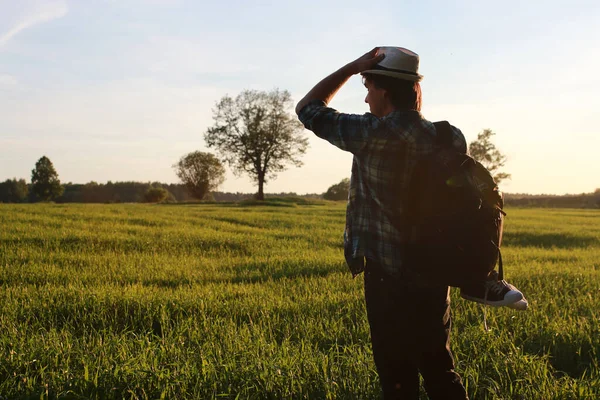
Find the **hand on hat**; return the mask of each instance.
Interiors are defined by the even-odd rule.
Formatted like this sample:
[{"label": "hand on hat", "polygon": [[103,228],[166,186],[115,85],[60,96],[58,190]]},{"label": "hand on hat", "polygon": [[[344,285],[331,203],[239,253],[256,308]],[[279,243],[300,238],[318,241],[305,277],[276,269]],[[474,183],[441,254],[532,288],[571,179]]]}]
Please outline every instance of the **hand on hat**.
[{"label": "hand on hat", "polygon": [[382,60],[386,56],[382,53],[377,55],[379,47],[375,47],[370,51],[366,53],[357,59],[348,64],[347,66],[353,74],[357,74],[367,70],[371,69]]}]

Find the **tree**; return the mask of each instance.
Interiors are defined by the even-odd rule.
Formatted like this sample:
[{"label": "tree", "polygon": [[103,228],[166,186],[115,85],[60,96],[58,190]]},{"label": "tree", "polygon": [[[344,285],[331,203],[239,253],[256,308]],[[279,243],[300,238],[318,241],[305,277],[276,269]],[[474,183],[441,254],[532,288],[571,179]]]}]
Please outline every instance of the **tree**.
[{"label": "tree", "polygon": [[473,158],[478,161],[488,169],[493,176],[495,181],[499,184],[503,179],[510,179],[511,175],[503,172],[499,172],[499,169],[505,165],[506,158],[496,147],[491,141],[492,136],[496,134],[491,129],[485,129],[479,133],[476,140],[471,142],[468,147],[468,151]]},{"label": "tree", "polygon": [[275,179],[278,172],[284,171],[289,163],[298,166],[302,165],[299,157],[305,153],[309,142],[302,134],[303,127],[296,118],[289,113],[294,103],[289,92],[276,89],[270,92],[247,90],[243,91],[234,99],[228,96],[222,98],[213,110],[214,126],[208,129],[204,136],[208,147],[214,147],[236,174],[246,173],[258,183],[257,200],[264,200],[264,185],[268,179]]},{"label": "tree", "polygon": [[335,184],[328,188],[328,189],[323,196],[325,200],[344,200],[348,198],[348,193],[350,185],[350,178],[343,178],[339,183]]},{"label": "tree", "polygon": [[144,201],[151,203],[157,203],[165,201],[169,196],[170,193],[165,189],[161,187],[149,187],[146,191],[144,195]]},{"label": "tree", "polygon": [[177,175],[185,185],[191,195],[197,199],[201,200],[211,191],[217,188],[224,180],[225,170],[219,159],[212,154],[198,151],[196,151],[183,156],[173,167]]},{"label": "tree", "polygon": [[32,185],[31,190],[32,194],[38,199],[44,201],[50,201],[62,195],[64,189],[61,185],[56,171],[51,161],[46,156],[42,156],[37,162],[34,169],[32,171],[32,177],[31,181]]},{"label": "tree", "polygon": [[8,179],[0,184],[0,202],[9,203],[19,203],[27,201],[28,191],[28,187],[26,182],[23,178],[18,180],[15,178],[13,179]]}]

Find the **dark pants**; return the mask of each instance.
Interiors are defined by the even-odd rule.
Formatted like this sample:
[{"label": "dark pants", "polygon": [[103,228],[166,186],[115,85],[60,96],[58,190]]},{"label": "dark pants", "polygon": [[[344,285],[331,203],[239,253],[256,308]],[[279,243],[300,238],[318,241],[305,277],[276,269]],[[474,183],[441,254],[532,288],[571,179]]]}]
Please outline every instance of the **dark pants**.
[{"label": "dark pants", "polygon": [[449,346],[449,336],[451,323],[448,287],[422,287],[403,285],[382,272],[379,266],[368,261],[365,272],[365,296],[375,364],[380,378],[384,399],[419,399],[419,371],[423,377],[425,388],[430,399],[467,399],[466,393],[458,374],[454,372],[454,363]]}]

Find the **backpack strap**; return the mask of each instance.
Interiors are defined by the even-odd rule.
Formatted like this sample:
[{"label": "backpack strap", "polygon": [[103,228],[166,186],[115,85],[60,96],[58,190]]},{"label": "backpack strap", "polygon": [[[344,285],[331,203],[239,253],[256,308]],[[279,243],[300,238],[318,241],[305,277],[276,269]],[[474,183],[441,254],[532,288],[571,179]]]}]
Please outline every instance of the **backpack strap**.
[{"label": "backpack strap", "polygon": [[503,280],[504,279],[503,274],[503,266],[502,257],[500,249],[498,249],[498,261],[499,271],[498,278],[499,280]]},{"label": "backpack strap", "polygon": [[443,148],[447,148],[452,146],[453,140],[453,133],[450,125],[448,121],[439,121],[433,123],[436,130],[436,138],[435,143],[437,147]]}]

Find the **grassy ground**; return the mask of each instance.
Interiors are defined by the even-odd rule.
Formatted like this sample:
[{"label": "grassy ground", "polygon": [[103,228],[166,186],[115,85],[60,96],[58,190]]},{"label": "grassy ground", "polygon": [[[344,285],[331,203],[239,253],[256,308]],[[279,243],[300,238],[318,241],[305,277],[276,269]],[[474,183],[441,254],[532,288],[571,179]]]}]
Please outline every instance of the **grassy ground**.
[{"label": "grassy ground", "polygon": [[[55,205],[0,205],[0,399],[27,398],[248,398],[377,399],[378,384],[371,353],[360,278],[352,279],[344,266],[341,241],[345,213],[343,204],[272,201],[267,205]],[[524,313],[508,309],[487,309],[489,332],[484,331],[482,307],[460,299],[453,289],[453,347],[458,369],[474,399],[600,399],[600,212],[589,210],[508,209],[503,253],[507,278],[525,292],[532,308]]]}]

